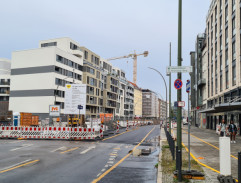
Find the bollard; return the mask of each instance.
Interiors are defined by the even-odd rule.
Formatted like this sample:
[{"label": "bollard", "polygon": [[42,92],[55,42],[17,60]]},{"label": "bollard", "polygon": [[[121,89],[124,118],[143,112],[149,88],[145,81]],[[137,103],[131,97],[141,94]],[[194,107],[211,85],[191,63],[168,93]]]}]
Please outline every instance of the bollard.
[{"label": "bollard", "polygon": [[219,144],[220,152],[219,150],[220,158],[220,174],[226,176],[230,176],[231,174],[231,159],[230,154],[231,156],[230,147],[230,138],[226,137],[219,137]]},{"label": "bollard", "polygon": [[238,182],[241,182],[241,152],[238,152]]}]

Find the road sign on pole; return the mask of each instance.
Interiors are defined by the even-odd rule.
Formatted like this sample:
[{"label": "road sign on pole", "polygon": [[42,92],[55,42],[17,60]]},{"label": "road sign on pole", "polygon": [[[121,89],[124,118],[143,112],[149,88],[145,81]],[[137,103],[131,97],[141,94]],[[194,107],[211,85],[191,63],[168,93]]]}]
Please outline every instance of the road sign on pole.
[{"label": "road sign on pole", "polygon": [[174,73],[189,73],[193,72],[193,67],[191,66],[168,66],[167,69],[167,74]]},{"label": "road sign on pole", "polygon": [[181,89],[183,84],[181,80],[180,79],[176,79],[174,83],[174,87],[178,90]]},{"label": "road sign on pole", "polygon": [[190,80],[187,80],[186,87],[186,92],[189,93],[191,88],[191,85]]},{"label": "road sign on pole", "polygon": [[185,107],[185,101],[178,101],[178,107]]}]

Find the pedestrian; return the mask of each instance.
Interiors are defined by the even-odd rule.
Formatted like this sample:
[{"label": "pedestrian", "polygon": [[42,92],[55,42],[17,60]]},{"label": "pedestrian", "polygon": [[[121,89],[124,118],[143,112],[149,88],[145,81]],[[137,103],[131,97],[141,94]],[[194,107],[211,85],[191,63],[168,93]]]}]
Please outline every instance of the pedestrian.
[{"label": "pedestrian", "polygon": [[226,136],[225,132],[226,134],[226,125],[224,119],[223,119],[221,124],[220,127],[219,132],[220,130],[220,135],[221,137]]},{"label": "pedestrian", "polygon": [[230,133],[230,137],[231,143],[236,143],[235,138],[235,137],[237,133],[237,126],[235,125],[233,121],[231,121],[229,125],[228,129]]}]

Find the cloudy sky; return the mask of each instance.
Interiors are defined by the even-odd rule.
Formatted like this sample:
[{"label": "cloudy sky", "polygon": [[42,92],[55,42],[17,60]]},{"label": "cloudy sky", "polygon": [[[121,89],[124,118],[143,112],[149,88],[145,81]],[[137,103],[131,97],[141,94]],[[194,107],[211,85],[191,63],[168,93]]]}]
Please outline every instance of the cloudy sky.
[{"label": "cloudy sky", "polygon": [[[147,67],[153,67],[160,71],[163,75],[166,75],[166,68],[169,64],[169,42],[172,42],[172,61],[173,65],[177,65],[177,36],[178,0],[20,0],[0,1],[1,10],[0,15],[1,26],[0,31],[0,57],[11,59],[11,51],[37,48],[39,40],[43,40],[61,37],[70,37],[82,45],[88,48],[104,58],[123,56],[132,53],[135,49],[137,53],[141,53],[146,50],[150,53],[148,57],[138,56],[138,71],[137,84],[143,88],[147,88],[159,93],[165,98],[165,90],[163,81],[158,74]],[[204,32],[207,12],[210,4],[210,0],[183,0],[183,65],[190,65],[190,58],[189,53],[195,49],[195,40],[198,33]],[[122,59],[120,60],[112,61],[113,65],[121,68],[126,71],[127,78],[132,81],[133,64],[132,59]],[[172,84],[172,101],[176,100],[176,91]],[[183,100],[187,99],[184,86],[183,91]],[[183,80],[188,79],[188,74],[183,74]],[[172,80],[176,80],[176,75],[172,74]],[[165,76],[167,83],[169,78]]]}]

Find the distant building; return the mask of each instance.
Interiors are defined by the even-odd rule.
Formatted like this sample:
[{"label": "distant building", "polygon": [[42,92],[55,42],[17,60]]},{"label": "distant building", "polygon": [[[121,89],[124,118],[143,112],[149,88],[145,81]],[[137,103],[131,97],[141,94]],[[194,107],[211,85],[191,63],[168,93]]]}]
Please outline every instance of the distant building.
[{"label": "distant building", "polygon": [[152,91],[147,89],[142,89],[142,116],[145,118],[158,118],[159,116],[159,108],[158,104],[159,106],[158,98],[155,92]]},{"label": "distant building", "polygon": [[12,116],[10,115],[8,110],[9,106],[9,102],[10,86],[10,78],[11,62],[10,60],[2,58],[0,58],[0,122],[3,121],[8,121],[7,117],[8,118]]},{"label": "distant building", "polygon": [[141,116],[142,118],[142,89],[138,87],[135,83],[129,82],[133,85],[134,89],[134,117],[140,118]]}]

